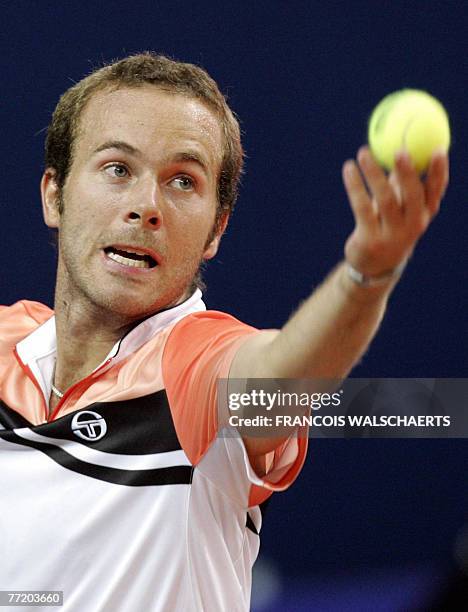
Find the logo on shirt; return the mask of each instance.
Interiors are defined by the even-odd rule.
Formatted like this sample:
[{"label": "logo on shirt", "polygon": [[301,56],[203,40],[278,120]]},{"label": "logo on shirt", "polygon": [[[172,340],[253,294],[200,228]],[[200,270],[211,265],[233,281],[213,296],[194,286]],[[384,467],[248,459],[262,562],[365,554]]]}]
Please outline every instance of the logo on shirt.
[{"label": "logo on shirt", "polygon": [[96,441],[104,437],[107,431],[107,425],[105,419],[97,413],[93,411],[82,411],[75,414],[72,420],[71,426],[74,434],[83,439],[89,441]]}]

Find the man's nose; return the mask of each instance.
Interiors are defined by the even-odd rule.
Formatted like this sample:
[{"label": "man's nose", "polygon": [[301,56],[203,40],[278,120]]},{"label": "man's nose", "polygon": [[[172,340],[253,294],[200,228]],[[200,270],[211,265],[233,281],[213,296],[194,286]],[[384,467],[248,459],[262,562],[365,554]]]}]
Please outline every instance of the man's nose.
[{"label": "man's nose", "polygon": [[140,188],[133,195],[134,199],[128,207],[128,211],[126,215],[126,221],[130,224],[139,224],[148,229],[158,229],[161,225],[163,220],[161,202],[161,193],[156,180],[147,180],[141,183]]}]

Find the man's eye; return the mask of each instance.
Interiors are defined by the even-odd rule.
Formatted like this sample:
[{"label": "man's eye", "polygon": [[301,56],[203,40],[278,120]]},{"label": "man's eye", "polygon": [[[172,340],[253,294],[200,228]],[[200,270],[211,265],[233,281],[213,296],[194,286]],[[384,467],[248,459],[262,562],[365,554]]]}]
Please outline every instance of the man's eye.
[{"label": "man's eye", "polygon": [[195,185],[194,186],[194,182],[190,177],[184,176],[179,176],[181,177],[176,177],[173,181],[178,187],[180,190],[185,191],[189,191],[193,189]]},{"label": "man's eye", "polygon": [[128,170],[125,165],[121,164],[114,163],[105,167],[104,169],[107,174],[114,178],[126,178],[129,174]]}]

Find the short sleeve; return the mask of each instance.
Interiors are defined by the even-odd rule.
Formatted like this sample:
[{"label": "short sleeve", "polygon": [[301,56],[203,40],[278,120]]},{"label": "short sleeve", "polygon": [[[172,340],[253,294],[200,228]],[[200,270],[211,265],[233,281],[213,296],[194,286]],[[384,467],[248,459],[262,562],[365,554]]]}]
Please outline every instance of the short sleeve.
[{"label": "short sleeve", "polygon": [[[218,378],[227,378],[234,356],[241,345],[248,337],[262,332],[224,313],[212,311],[188,315],[175,325],[166,343],[162,363],[163,378],[176,430],[182,446],[193,465],[197,465],[216,437],[219,428],[217,398]],[[267,474],[261,477],[257,475],[251,466],[244,446],[241,440],[245,474],[251,484],[249,506],[260,503],[269,497],[272,492],[286,490],[295,479],[303,466],[307,450],[307,431],[297,431],[297,435],[293,435],[267,456]]]}]

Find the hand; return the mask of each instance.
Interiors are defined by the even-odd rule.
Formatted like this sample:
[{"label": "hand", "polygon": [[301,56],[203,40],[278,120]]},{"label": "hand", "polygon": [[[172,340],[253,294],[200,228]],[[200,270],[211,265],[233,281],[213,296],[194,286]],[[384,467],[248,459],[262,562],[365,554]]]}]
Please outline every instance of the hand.
[{"label": "hand", "polygon": [[356,225],[345,246],[345,259],[355,268],[367,276],[380,276],[392,270],[410,256],[417,242],[427,229],[439,209],[441,200],[448,185],[449,167],[447,154],[439,151],[433,154],[427,173],[425,181],[422,181],[406,152],[400,151],[397,155],[394,169],[388,177],[383,169],[375,161],[368,147],[364,146],[358,151],[357,162],[349,159],[343,166],[343,180],[354,216]]}]

